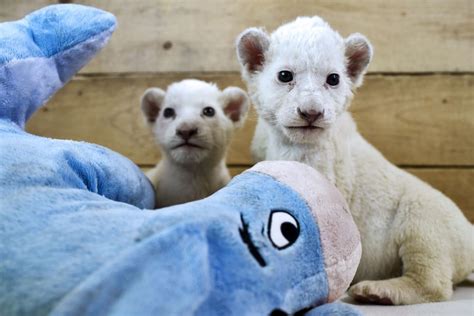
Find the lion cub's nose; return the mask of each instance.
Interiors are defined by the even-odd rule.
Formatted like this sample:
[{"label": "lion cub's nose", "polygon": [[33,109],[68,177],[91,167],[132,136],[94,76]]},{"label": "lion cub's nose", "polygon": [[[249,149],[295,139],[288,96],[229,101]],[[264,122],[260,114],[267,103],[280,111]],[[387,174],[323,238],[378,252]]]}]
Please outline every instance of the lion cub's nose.
[{"label": "lion cub's nose", "polygon": [[301,111],[300,108],[297,108],[297,111],[300,117],[306,121],[311,125],[313,123],[324,116],[324,111],[309,110],[307,111]]},{"label": "lion cub's nose", "polygon": [[190,139],[192,136],[197,134],[198,133],[198,129],[197,128],[193,128],[191,129],[178,129],[176,130],[176,134],[182,138],[182,139],[186,141]]}]

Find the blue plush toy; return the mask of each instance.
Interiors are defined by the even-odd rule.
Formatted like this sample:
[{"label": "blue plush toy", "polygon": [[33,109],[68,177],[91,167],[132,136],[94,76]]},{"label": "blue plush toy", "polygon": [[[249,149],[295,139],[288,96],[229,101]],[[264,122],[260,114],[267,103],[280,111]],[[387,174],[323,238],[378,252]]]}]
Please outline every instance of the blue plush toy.
[{"label": "blue plush toy", "polygon": [[17,22],[0,24],[0,315],[199,315],[280,315],[308,313],[312,315],[359,315],[347,304],[322,304],[333,301],[345,291],[356,270],[361,250],[359,236],[342,196],[313,169],[295,162],[267,162],[259,164],[236,178],[225,188],[204,200],[151,212],[154,199],[152,187],[137,167],[127,159],[102,147],[85,143],[47,139],[29,134],[23,130],[26,120],[79,70],[105,44],[115,27],[115,17],[97,9],[75,5],[58,5],[44,8]]}]

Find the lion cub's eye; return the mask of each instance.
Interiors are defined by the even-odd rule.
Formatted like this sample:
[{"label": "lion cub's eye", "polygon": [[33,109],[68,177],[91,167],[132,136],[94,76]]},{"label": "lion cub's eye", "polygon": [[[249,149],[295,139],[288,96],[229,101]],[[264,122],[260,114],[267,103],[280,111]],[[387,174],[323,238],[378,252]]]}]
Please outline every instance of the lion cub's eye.
[{"label": "lion cub's eye", "polygon": [[202,112],[203,115],[209,117],[213,117],[215,114],[215,109],[211,107],[205,107]]},{"label": "lion cub's eye", "polygon": [[335,86],[339,84],[339,75],[335,73],[331,73],[333,74],[328,75],[326,81],[326,83],[332,86]]},{"label": "lion cub's eye", "polygon": [[278,74],[278,80],[283,83],[287,83],[292,81],[293,79],[293,73],[291,71],[283,70],[285,71],[280,71]]},{"label": "lion cub's eye", "polygon": [[170,108],[165,108],[163,114],[164,118],[170,118],[175,116],[175,112],[174,109]]}]

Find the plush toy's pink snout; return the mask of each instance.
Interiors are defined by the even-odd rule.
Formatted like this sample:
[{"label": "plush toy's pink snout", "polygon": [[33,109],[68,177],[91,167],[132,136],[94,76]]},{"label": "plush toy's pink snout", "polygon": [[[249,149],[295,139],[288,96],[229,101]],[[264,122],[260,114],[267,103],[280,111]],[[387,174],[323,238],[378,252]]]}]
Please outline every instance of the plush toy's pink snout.
[{"label": "plush toy's pink snout", "polygon": [[359,232],[353,220],[346,202],[344,198],[337,188],[333,185],[314,169],[302,163],[291,161],[266,161],[257,164],[249,170],[266,174],[287,185],[299,194],[308,203],[320,232],[325,268],[328,279],[329,289],[328,302],[332,302],[342,295],[349,286],[356,272],[361,256],[362,249]]}]

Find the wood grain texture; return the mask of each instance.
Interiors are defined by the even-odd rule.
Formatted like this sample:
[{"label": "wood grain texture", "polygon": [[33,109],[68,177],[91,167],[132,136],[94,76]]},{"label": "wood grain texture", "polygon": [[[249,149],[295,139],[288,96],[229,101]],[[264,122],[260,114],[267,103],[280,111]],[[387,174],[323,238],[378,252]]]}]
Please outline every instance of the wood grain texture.
[{"label": "wood grain texture", "polygon": [[[474,75],[379,76],[381,75],[367,76],[365,84],[358,92],[351,108],[362,134],[393,162],[400,165],[421,165],[474,166]],[[106,146],[127,156],[138,164],[150,165],[159,160],[159,152],[148,129],[145,125],[139,109],[139,99],[146,87],[155,86],[165,88],[169,83],[185,78],[187,74],[166,74],[168,75],[113,77],[85,77],[75,79],[57,94],[46,107],[42,109],[32,118],[27,127],[33,133],[50,137],[90,141]],[[251,163],[250,144],[256,121],[256,113],[252,110],[245,125],[235,136],[228,155],[228,163],[245,165]],[[200,79],[216,82],[221,88],[233,85],[244,87],[237,72],[227,74],[205,74],[194,76]]]},{"label": "wood grain texture", "polygon": [[[176,72],[199,71],[237,71],[238,67],[234,49],[234,42],[239,33],[250,26],[263,26],[270,31],[282,24],[302,15],[320,15],[345,37],[354,32],[360,32],[368,36],[375,48],[375,58],[368,71],[377,72],[440,72],[473,71],[474,23],[473,0],[405,0],[391,1],[369,0],[301,0],[297,1],[277,0],[220,0],[175,0],[116,0],[112,1],[94,0],[72,1],[94,6],[110,11],[118,17],[119,26],[110,43],[99,56],[84,69],[84,73],[125,72]],[[18,1],[14,0],[2,0],[0,7],[0,21],[17,19],[38,8],[58,1],[44,0]]]},{"label": "wood grain texture", "polygon": [[[470,222],[474,224],[474,169],[468,168],[457,169],[423,168],[405,168],[405,170],[418,177],[443,193],[454,201],[463,212]],[[252,166],[244,166],[234,167],[230,166],[229,169],[232,176],[235,176]]]}]

